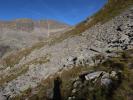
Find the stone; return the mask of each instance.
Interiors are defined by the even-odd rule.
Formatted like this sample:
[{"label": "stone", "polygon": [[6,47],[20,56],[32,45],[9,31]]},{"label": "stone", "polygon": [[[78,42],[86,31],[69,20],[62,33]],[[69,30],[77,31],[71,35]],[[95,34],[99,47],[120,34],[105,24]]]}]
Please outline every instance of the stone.
[{"label": "stone", "polygon": [[75,81],[73,85],[74,88],[76,88],[80,86],[82,84],[81,81]]},{"label": "stone", "polygon": [[101,85],[109,86],[112,82],[112,80],[108,78],[104,78],[102,79],[101,80]]},{"label": "stone", "polygon": [[68,97],[68,100],[73,100],[73,97]]},{"label": "stone", "polygon": [[75,89],[74,89],[72,90],[72,94],[74,94],[78,91]]},{"label": "stone", "polygon": [[133,63],[129,63],[128,66],[130,69],[133,69]]},{"label": "stone", "polygon": [[6,70],[7,71],[11,69],[10,67],[7,67]]},{"label": "stone", "polygon": [[103,73],[102,79],[103,78],[109,78],[110,76],[110,74],[108,73]]},{"label": "stone", "polygon": [[46,94],[48,95],[46,96],[50,99],[54,98],[53,97],[53,90],[52,89],[48,89]]},{"label": "stone", "polygon": [[0,100],[7,100],[6,97],[0,94]]},{"label": "stone", "polygon": [[117,73],[114,71],[112,71],[110,75],[112,77],[116,77]]},{"label": "stone", "polygon": [[75,100],[75,97],[73,95],[72,97],[68,97],[68,100]]},{"label": "stone", "polygon": [[86,75],[85,78],[86,80],[90,80],[100,77],[100,75],[104,74],[106,72],[102,71],[96,71],[98,72],[93,72]]}]

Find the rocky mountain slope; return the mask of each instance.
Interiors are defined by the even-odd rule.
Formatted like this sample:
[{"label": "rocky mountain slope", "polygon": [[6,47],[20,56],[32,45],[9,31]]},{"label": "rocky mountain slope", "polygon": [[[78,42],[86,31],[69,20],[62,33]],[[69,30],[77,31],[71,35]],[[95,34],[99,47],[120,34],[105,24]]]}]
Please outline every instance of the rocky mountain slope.
[{"label": "rocky mountain slope", "polygon": [[[49,35],[51,36],[57,34],[55,35],[60,35],[56,33],[62,33],[62,32],[67,30],[70,26],[66,24],[55,21],[50,20],[46,20],[34,21],[30,19],[15,19],[17,20],[9,21],[0,21],[0,52],[1,52],[0,56],[2,57],[6,52],[3,52],[3,50],[6,51],[13,51],[22,48],[29,47],[35,43],[39,42],[44,39],[49,37]],[[9,48],[6,48],[7,47]]]},{"label": "rocky mountain slope", "polygon": [[[18,52],[16,52],[0,60],[0,84],[1,85],[0,92],[1,90],[0,95],[12,98],[13,97],[17,95],[19,95],[24,91],[30,88],[34,88],[38,86],[42,81],[58,72],[60,72],[66,69],[70,69],[74,67],[83,66],[90,66],[94,64],[93,56],[101,54],[104,55],[106,59],[107,58],[116,55],[116,51],[121,50],[133,49],[133,6],[128,6],[126,10],[124,10],[119,14],[117,14],[117,16],[110,19],[105,22],[104,23],[99,21],[97,24],[95,24],[88,28],[87,23],[91,22],[95,17],[92,17],[91,19],[84,23],[82,30],[72,31],[78,28],[80,25],[65,33],[61,35],[54,37],[52,37],[42,42],[40,42],[32,46],[33,47],[23,49]],[[71,32],[75,32],[72,35]],[[119,1],[120,0],[116,0],[115,2]]]}]

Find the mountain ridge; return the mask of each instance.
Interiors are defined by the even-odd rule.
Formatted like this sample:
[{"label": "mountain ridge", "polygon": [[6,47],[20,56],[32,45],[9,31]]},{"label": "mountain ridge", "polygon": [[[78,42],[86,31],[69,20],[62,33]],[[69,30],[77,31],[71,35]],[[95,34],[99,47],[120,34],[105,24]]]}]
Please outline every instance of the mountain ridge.
[{"label": "mountain ridge", "polygon": [[[35,27],[46,28],[49,26],[46,24],[50,24],[50,26],[56,26],[56,28],[68,28],[71,26],[62,22],[60,22],[53,20],[43,20],[39,19],[41,20],[36,20],[25,18],[20,18],[22,19],[18,19],[7,21],[0,21],[0,28],[8,28],[16,30],[29,31],[33,31]],[[27,27],[27,29],[22,29],[23,27]]]}]

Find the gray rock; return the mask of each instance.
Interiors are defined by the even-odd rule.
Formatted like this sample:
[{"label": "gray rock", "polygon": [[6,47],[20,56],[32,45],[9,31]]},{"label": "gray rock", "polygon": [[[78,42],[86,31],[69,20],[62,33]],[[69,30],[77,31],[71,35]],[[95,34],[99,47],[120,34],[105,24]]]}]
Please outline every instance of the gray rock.
[{"label": "gray rock", "polygon": [[130,69],[133,69],[133,63],[129,63],[128,66]]},{"label": "gray rock", "polygon": [[109,78],[110,76],[110,74],[108,73],[103,73],[102,79],[103,78]]},{"label": "gray rock", "polygon": [[101,85],[109,86],[112,82],[112,80],[108,78],[104,78],[102,79],[101,80]]},{"label": "gray rock", "polygon": [[96,72],[90,73],[85,76],[86,81],[87,80],[90,80],[100,77],[101,74],[102,76],[107,72],[102,71],[98,71]]},{"label": "gray rock", "polygon": [[68,100],[75,100],[75,97],[73,95],[72,97],[68,97]]},{"label": "gray rock", "polygon": [[73,100],[73,97],[68,97],[68,100]]},{"label": "gray rock", "polygon": [[116,71],[112,71],[110,75],[112,77],[116,77],[117,74]]},{"label": "gray rock", "polygon": [[73,85],[74,89],[75,88],[79,87],[82,83],[81,81],[75,81]]},{"label": "gray rock", "polygon": [[47,92],[47,97],[50,99],[54,98],[53,97],[53,90],[52,89],[48,89]]},{"label": "gray rock", "polygon": [[75,89],[74,89],[72,90],[72,94],[74,94],[78,91]]},{"label": "gray rock", "polygon": [[0,100],[7,100],[6,96],[2,95],[4,94],[0,92]]}]

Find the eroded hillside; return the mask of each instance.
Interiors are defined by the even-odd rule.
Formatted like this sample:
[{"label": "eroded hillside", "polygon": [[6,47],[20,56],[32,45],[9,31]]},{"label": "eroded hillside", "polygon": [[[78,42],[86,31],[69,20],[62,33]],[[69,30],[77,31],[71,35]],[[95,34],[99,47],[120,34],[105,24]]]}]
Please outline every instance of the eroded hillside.
[{"label": "eroded hillside", "polygon": [[[49,39],[38,43],[29,48],[22,49],[22,50],[12,54],[2,59],[1,58],[0,72],[1,76],[0,77],[1,92],[0,93],[2,95],[10,96],[10,98],[12,98],[18,95],[20,95],[25,91],[30,88],[32,88],[31,93],[32,94],[24,96],[20,98],[24,100],[30,96],[35,93],[37,94],[39,90],[36,91],[35,92],[33,88],[35,88],[41,84],[43,80],[47,79],[48,77],[64,71],[65,70],[70,70],[71,72],[71,68],[75,67],[84,66],[90,66],[94,65],[94,60],[95,62],[94,56],[97,55],[102,54],[104,57],[106,59],[117,55],[117,51],[131,49],[133,48],[133,8],[132,4],[133,4],[132,0],[125,1],[123,0],[113,0],[109,0],[109,2],[105,7],[105,8],[101,10],[100,14],[95,14],[97,15],[93,16],[91,21],[84,22],[80,24],[71,30],[65,33],[60,35],[61,36],[52,37]],[[110,12],[111,11],[112,11],[114,15],[113,15],[107,19],[109,20],[103,21],[101,17],[97,17],[95,16],[100,16],[101,13],[105,13],[105,17],[110,16]],[[115,2],[116,3],[120,2],[122,4],[114,8],[110,10],[109,6],[113,7],[109,5]],[[44,100],[40,96],[40,100]],[[74,70],[73,73],[76,73],[76,70]],[[116,9],[117,13],[115,11],[115,15],[114,12]],[[80,72],[80,67],[79,69],[79,74]],[[99,18],[101,19],[96,19]]]}]

